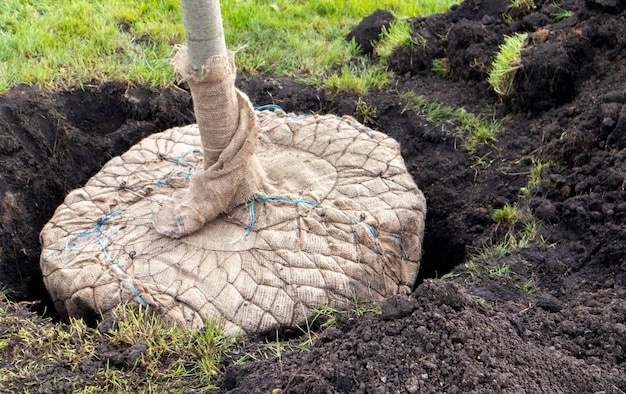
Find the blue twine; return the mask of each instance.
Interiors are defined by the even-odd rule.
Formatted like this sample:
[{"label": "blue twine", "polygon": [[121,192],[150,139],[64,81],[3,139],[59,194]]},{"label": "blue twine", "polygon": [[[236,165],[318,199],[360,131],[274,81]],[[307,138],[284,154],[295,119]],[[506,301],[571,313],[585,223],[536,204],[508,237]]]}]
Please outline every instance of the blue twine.
[{"label": "blue twine", "polygon": [[[91,238],[93,234],[97,234],[96,239],[106,259],[110,260],[113,266],[124,275],[127,275],[126,271],[122,268],[116,260],[111,257],[107,249],[105,242],[120,231],[116,229],[107,234],[103,233],[106,226],[112,223],[109,218],[122,214],[125,211],[120,209],[109,213],[102,216],[96,220],[96,225],[89,230],[84,232],[81,232],[68,238],[63,248],[52,252],[44,257],[44,261],[54,254],[64,251],[63,261],[66,262],[68,257],[69,249],[86,244]],[[148,305],[141,297],[135,287],[131,283],[130,287],[138,301],[144,306]],[[82,238],[81,242],[74,243],[73,241],[80,238]],[[125,279],[122,283],[122,286],[124,286]]]},{"label": "blue twine", "polygon": [[[100,245],[100,249],[104,255],[105,258],[111,261],[111,264],[116,268],[124,275],[128,275],[122,266],[113,258],[112,258],[107,249],[105,242],[115,235],[119,232],[117,229],[112,231],[108,234],[102,237],[103,233],[99,228],[98,233],[98,242]],[[144,306],[148,305],[141,296],[133,284],[131,283],[129,287],[141,305]],[[112,223],[105,220],[103,220],[102,226]],[[122,280],[122,287],[125,287],[126,279]],[[120,209],[114,212],[122,213],[124,211]],[[100,219],[97,220],[100,222]]]},{"label": "blue twine", "polygon": [[[231,245],[244,240],[251,232],[256,220],[256,217],[254,205],[255,199],[263,202],[274,201],[292,203],[297,206],[301,203],[308,205],[315,208],[322,208],[322,206],[312,201],[301,198],[296,199],[292,199],[276,196],[264,196],[257,194],[255,194],[248,204],[249,216],[249,222],[243,235],[227,244]],[[377,235],[374,229],[369,224],[365,223],[366,227],[372,236],[374,241],[373,244],[373,251],[378,254],[379,250],[376,240],[377,240]],[[356,218],[347,215],[354,225],[361,223]],[[406,253],[400,241],[394,237],[394,238],[400,245],[406,258]]]},{"label": "blue twine", "polygon": [[271,110],[277,111],[281,113],[286,116],[287,114],[285,110],[284,112],[284,109],[278,105],[273,104],[269,104],[267,105],[263,105],[255,108],[256,111]]},{"label": "blue twine", "polygon": [[392,236],[391,237],[392,239],[398,243],[402,251],[403,255],[403,256],[406,260],[408,257],[408,255],[403,244],[399,238]]},{"label": "blue twine", "polygon": [[[167,160],[174,162],[174,163],[193,168],[195,168],[195,164],[192,163],[186,160],[185,157],[194,153],[198,151],[198,148],[193,148],[179,158],[167,158]],[[174,168],[170,171],[184,174],[185,181],[192,176],[193,172],[188,170],[178,168]],[[167,180],[157,179],[156,182],[157,185],[168,185]]]},{"label": "blue twine", "polygon": [[236,239],[228,243],[230,245],[245,240],[246,238],[251,232],[255,222],[254,199],[254,198],[248,203],[249,213],[249,223],[243,235]]},{"label": "blue twine", "polygon": [[314,202],[309,200],[307,200],[300,198],[293,200],[295,199],[290,199],[282,197],[274,196],[262,196],[258,194],[254,194],[254,198],[264,202],[271,201],[277,201],[284,202],[293,203],[297,206],[299,203],[303,203],[309,205],[313,207],[321,207],[321,206]]},{"label": "blue twine", "polygon": [[377,236],[374,230],[369,224],[365,223],[366,228],[368,229],[371,234],[373,238],[373,243],[374,245],[373,249],[375,253],[378,253],[378,247],[376,242]]},{"label": "blue twine", "polygon": [[194,164],[186,160],[185,161],[185,157],[194,153],[198,151],[198,149],[196,148],[192,148],[192,149],[179,158],[169,158],[169,160],[175,162],[175,163],[195,168]]},{"label": "blue twine", "polygon": [[[144,305],[144,307],[148,305],[145,300],[141,297],[138,291],[132,282],[131,284],[130,282],[129,287],[130,289],[138,300],[143,307]],[[123,280],[122,283],[122,287],[125,287],[126,285],[126,280]]]},{"label": "blue twine", "polygon": [[272,201],[277,201],[291,203],[295,204],[297,206],[301,203],[306,204],[313,207],[321,207],[321,206],[312,201],[300,198],[296,199],[290,199],[282,197],[274,196],[264,196],[257,194],[255,194],[248,204],[249,216],[249,223],[243,235],[232,241],[228,243],[230,245],[245,240],[247,236],[251,233],[256,220],[255,213],[254,203],[256,199],[263,202]]},{"label": "blue twine", "polygon": [[191,171],[187,171],[182,169],[176,168],[175,168],[171,171],[179,173],[184,174],[185,179],[187,179],[192,176],[193,173]]},{"label": "blue twine", "polygon": [[[64,256],[63,261],[66,262],[67,261],[68,253],[69,249],[78,246],[82,245],[88,242],[93,234],[97,232],[99,235],[102,234],[102,229],[109,223],[108,218],[122,213],[124,210],[117,210],[110,213],[104,215],[96,220],[96,224],[94,227],[87,231],[79,233],[67,239],[63,248],[54,251],[50,253],[43,258],[44,261],[48,259],[51,256],[64,250]],[[73,241],[80,238],[84,238],[80,242],[74,243]]]},{"label": "blue twine", "polygon": [[308,116],[304,115],[288,115],[286,111],[281,107],[278,105],[273,104],[270,104],[261,106],[255,108],[256,111],[269,110],[273,110],[279,112],[284,117],[292,119],[305,118]]},{"label": "blue twine", "polygon": [[[366,131],[366,133],[370,138],[373,138],[373,134],[371,128],[367,127],[368,126],[363,125],[363,129],[364,127]],[[360,130],[362,129],[356,126],[358,125],[354,122],[352,122],[351,125],[354,128],[358,130]]]}]

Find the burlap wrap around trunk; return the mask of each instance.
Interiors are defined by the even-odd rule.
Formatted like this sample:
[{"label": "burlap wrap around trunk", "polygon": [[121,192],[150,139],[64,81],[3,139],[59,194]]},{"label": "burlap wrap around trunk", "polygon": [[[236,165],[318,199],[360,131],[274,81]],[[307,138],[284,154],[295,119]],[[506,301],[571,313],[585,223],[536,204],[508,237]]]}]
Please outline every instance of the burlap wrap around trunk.
[{"label": "burlap wrap around trunk", "polygon": [[45,283],[59,312],[66,316],[80,316],[101,312],[106,316],[116,305],[126,302],[149,305],[168,318],[182,325],[203,325],[208,318],[223,318],[226,333],[259,332],[304,324],[312,315],[311,309],[323,305],[341,309],[354,308],[354,297],[361,301],[379,300],[393,294],[409,291],[418,273],[426,208],[425,199],[405,167],[397,142],[383,134],[367,128],[348,117],[283,115],[267,110],[256,113],[260,128],[255,158],[265,171],[273,194],[255,194],[252,199],[209,222],[199,231],[177,239],[159,234],[151,223],[154,212],[163,200],[180,199],[186,192],[194,173],[203,169],[203,153],[197,125],[175,128],[147,137],[121,156],[113,159],[82,188],[71,192],[41,233],[42,247],[41,265]]}]

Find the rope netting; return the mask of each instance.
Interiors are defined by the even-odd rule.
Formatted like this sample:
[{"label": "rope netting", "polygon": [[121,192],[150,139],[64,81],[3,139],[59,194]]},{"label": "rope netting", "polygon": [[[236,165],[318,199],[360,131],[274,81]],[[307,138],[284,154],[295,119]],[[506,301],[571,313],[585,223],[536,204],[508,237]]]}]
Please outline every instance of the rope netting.
[{"label": "rope netting", "polygon": [[167,199],[180,198],[185,192],[194,173],[202,168],[203,157],[197,125],[175,128],[147,137],[121,156],[113,159],[82,188],[72,191],[42,231],[42,269],[45,283],[60,314],[64,316],[83,316],[97,312],[106,316],[119,304],[129,302],[148,306],[181,325],[203,325],[208,318],[223,318],[226,332],[262,332],[281,327],[296,327],[312,317],[311,309],[323,305],[341,309],[353,307],[355,297],[362,301],[375,301],[396,293],[409,291],[418,273],[426,207],[424,198],[406,169],[396,141],[347,117],[285,114],[280,108],[265,107],[256,112],[261,128],[255,155],[271,183],[271,193],[257,193],[248,201],[205,225],[200,231],[178,238],[166,237],[154,230],[153,213]]}]

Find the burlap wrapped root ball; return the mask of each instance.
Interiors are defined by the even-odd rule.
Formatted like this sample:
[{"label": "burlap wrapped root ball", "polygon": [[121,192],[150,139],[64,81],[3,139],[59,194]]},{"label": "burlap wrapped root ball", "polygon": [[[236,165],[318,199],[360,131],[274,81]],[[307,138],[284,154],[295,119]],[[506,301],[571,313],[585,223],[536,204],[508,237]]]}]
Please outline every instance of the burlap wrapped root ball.
[{"label": "burlap wrapped root ball", "polygon": [[381,133],[364,128],[351,119],[332,116],[277,116],[273,111],[258,112],[261,128],[257,149],[257,158],[275,189],[273,195],[259,195],[209,223],[200,231],[178,239],[167,237],[155,231],[152,222],[153,211],[163,199],[184,195],[193,173],[203,165],[197,125],[171,129],[148,137],[121,156],[113,159],[82,188],[71,192],[41,233],[43,251],[41,263],[45,283],[61,316],[79,316],[101,312],[106,315],[118,304],[127,302],[148,304],[179,324],[202,325],[207,318],[224,317],[227,332],[261,332],[280,327],[295,327],[311,317],[311,308],[326,305],[338,309],[354,307],[354,298],[366,302],[409,291],[418,273],[426,208],[424,198],[407,172],[396,141]]},{"label": "burlap wrapped root ball", "polygon": [[[237,152],[245,151],[247,170],[215,156],[216,163],[204,164],[206,153],[198,125],[175,128],[145,138],[126,153],[109,161],[85,186],[70,193],[41,232],[42,247],[41,264],[44,281],[59,313],[65,317],[108,316],[118,304],[131,303],[147,306],[180,325],[201,326],[209,319],[222,319],[226,334],[263,332],[302,325],[312,318],[312,309],[324,305],[339,309],[354,309],[354,300],[368,302],[410,291],[418,273],[426,210],[425,199],[405,167],[397,141],[381,133],[370,129],[347,117],[285,114],[280,111],[253,111],[244,95],[237,91],[240,116],[259,130],[247,134],[256,145],[253,155],[243,142],[224,151],[235,152],[232,158],[237,163]],[[230,203],[214,218],[191,218],[195,231],[186,232],[187,212],[177,208],[189,202],[190,212],[216,206],[211,199],[217,191],[207,189],[214,170],[237,173],[235,192],[250,194],[236,204]],[[164,211],[172,225],[159,232],[152,221]],[[170,212],[184,212],[179,216],[170,216]]]}]

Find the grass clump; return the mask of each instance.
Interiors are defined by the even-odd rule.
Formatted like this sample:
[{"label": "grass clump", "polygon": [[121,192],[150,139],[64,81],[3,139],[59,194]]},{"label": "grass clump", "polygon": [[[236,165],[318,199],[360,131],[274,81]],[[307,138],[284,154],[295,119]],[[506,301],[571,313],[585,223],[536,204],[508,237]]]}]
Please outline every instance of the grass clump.
[{"label": "grass clump", "polygon": [[314,344],[319,332],[327,328],[339,325],[339,321],[354,320],[358,320],[369,314],[376,314],[380,312],[380,307],[376,305],[362,303],[353,295],[354,307],[346,311],[341,311],[326,305],[321,305],[312,309],[312,317],[306,320],[304,325],[296,327],[298,336],[288,335],[286,340],[280,331],[275,331],[273,338],[269,338],[265,343],[253,345],[253,346],[243,350],[237,355],[239,358],[235,360],[235,364],[242,364],[249,360],[255,360],[272,358],[276,358],[280,364],[283,353],[289,352],[309,352]]},{"label": "grass clump", "polygon": [[[204,392],[215,389],[214,382],[219,373],[222,356],[234,349],[236,340],[221,333],[219,322],[207,321],[205,328],[185,329],[169,323],[143,309],[135,309],[129,306],[121,306],[116,309],[113,327],[105,333],[89,328],[81,319],[71,319],[69,324],[56,324],[32,314],[24,305],[12,303],[3,298],[0,303],[0,387],[10,392],[28,392],[29,388],[47,387],[54,392],[84,392],[95,393],[118,392],[160,392],[165,389],[181,392],[188,389]],[[92,373],[79,372],[81,368],[89,368]]]},{"label": "grass clump", "polygon": [[534,163],[530,170],[529,178],[526,186],[520,189],[520,197],[526,198],[530,196],[533,190],[537,188],[543,180],[543,173],[544,169],[548,168],[554,165],[554,162],[551,161],[543,162],[538,158]]},{"label": "grass clump", "polygon": [[506,203],[502,208],[494,210],[492,216],[492,220],[499,226],[510,229],[514,227],[520,220],[522,216],[515,202],[514,204]]},{"label": "grass clump", "polygon": [[322,87],[331,95],[341,92],[354,93],[358,95],[366,95],[371,88],[379,89],[388,84],[392,77],[392,73],[379,65],[372,65],[368,63],[366,59],[362,59],[357,62],[345,65],[341,67],[341,71],[321,78],[321,82],[316,78],[312,76],[302,79],[305,83]]},{"label": "grass clump", "polygon": [[[118,369],[106,369],[103,374],[107,382],[126,382],[122,384],[111,385],[116,389],[128,392],[136,390],[138,382],[132,382],[138,375],[150,382],[148,388],[161,386],[182,389],[193,387],[203,390],[216,389],[213,384],[220,372],[220,363],[223,355],[234,349],[236,339],[222,335],[219,321],[206,321],[205,327],[197,329],[186,329],[164,321],[161,317],[142,308],[136,309],[130,306],[118,308],[117,326],[110,332],[111,342],[121,348],[129,348],[138,347],[143,353],[130,370]],[[133,369],[141,369],[140,375]],[[127,363],[133,364],[129,357]]]},{"label": "grass clump", "polygon": [[432,62],[431,70],[442,77],[447,78],[448,78],[452,77],[452,73],[449,66],[448,62],[448,58],[436,58],[438,59],[433,59]]},{"label": "grass clump", "polygon": [[377,113],[377,107],[368,105],[360,96],[356,104],[356,112],[357,116],[361,122],[365,125],[373,125],[376,123]]},{"label": "grass clump", "polygon": [[509,25],[513,23],[513,21],[520,19],[522,16],[526,15],[537,8],[534,0],[511,0],[507,11],[503,13],[503,19],[505,23]]},{"label": "grass clump", "polygon": [[454,108],[438,102],[429,102],[424,96],[418,95],[412,91],[401,94],[401,98],[405,105],[404,111],[411,110],[418,114],[425,116],[428,121],[442,127],[448,126],[452,128],[454,136],[463,140],[464,148],[470,155],[474,155],[480,147],[488,144],[497,142],[496,134],[502,130],[502,124],[494,119],[488,119],[484,116],[471,113],[463,108]]},{"label": "grass clump", "polygon": [[555,12],[551,13],[552,19],[554,23],[557,23],[572,16],[573,16],[573,12],[562,7],[559,3],[555,2],[551,5],[555,8]]},{"label": "grass clump", "polygon": [[502,225],[505,230],[505,236],[499,241],[493,241],[477,249],[469,255],[466,262],[441,278],[447,280],[463,277],[466,284],[473,284],[486,280],[505,285],[512,285],[527,294],[531,294],[534,289],[534,279],[531,265],[519,255],[520,250],[528,247],[530,243],[536,240],[541,222],[532,216],[530,210],[518,210],[516,204],[506,204],[503,208],[495,211],[492,217],[498,226]]},{"label": "grass clump", "polygon": [[485,245],[469,255],[465,263],[442,277],[442,279],[464,278],[465,284],[474,284],[487,279],[494,282],[513,285],[527,294],[533,293],[535,284],[531,265],[521,257],[519,252],[533,244],[542,244],[550,248],[557,246],[541,236],[541,229],[544,224],[534,216],[528,205],[528,198],[543,180],[542,171],[553,163],[543,163],[537,159],[530,170],[527,185],[521,188],[518,201],[513,203],[506,203],[500,208],[494,210],[492,216],[495,227],[494,233],[498,235]]},{"label": "grass clump", "polygon": [[422,47],[426,45],[426,40],[420,37],[416,38],[411,35],[411,32],[413,28],[409,21],[404,19],[396,19],[390,24],[389,28],[384,28],[380,39],[375,48],[376,53],[385,63],[395,48],[404,47]]},{"label": "grass clump", "polygon": [[487,80],[497,94],[501,96],[507,96],[511,93],[516,70],[521,67],[521,52],[527,41],[528,33],[517,33],[512,36],[505,36],[504,41],[495,59],[492,64],[492,67]]},{"label": "grass clump", "polygon": [[298,327],[305,339],[303,342],[299,342],[296,346],[298,350],[308,352],[312,346],[317,335],[317,331],[330,327],[335,327],[338,323],[338,316],[343,315],[353,319],[361,319],[366,313],[375,314],[380,312],[380,307],[376,305],[362,304],[355,295],[353,295],[354,309],[343,312],[326,305],[321,305],[311,310],[314,314],[310,320],[306,320],[305,325]]}]

